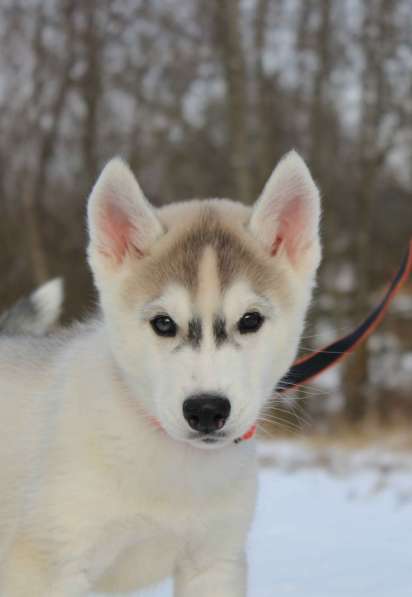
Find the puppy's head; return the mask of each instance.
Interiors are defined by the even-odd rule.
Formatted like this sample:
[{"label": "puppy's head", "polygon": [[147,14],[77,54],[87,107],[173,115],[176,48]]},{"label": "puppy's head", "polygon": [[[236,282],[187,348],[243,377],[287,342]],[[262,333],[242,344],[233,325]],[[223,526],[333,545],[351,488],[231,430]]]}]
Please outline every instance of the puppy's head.
[{"label": "puppy's head", "polygon": [[290,152],[278,165],[252,209],[225,199],[183,202],[156,210],[146,200],[133,174],[120,159],[113,160],[105,167],[92,192],[88,207],[90,242],[88,251],[114,356],[133,394],[146,411],[174,439],[189,442],[199,447],[220,447],[240,437],[254,424],[265,401],[269,399],[278,380],[286,373],[294,358],[320,257],[319,226],[319,193],[304,162],[295,152]]}]

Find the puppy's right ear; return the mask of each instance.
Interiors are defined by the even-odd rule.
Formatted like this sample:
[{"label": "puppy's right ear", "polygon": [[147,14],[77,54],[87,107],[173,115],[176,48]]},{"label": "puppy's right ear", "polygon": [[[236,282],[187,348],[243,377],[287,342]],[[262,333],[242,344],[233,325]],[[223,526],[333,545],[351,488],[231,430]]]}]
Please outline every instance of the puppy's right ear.
[{"label": "puppy's right ear", "polygon": [[107,267],[113,268],[122,264],[126,257],[130,255],[140,258],[146,255],[151,245],[163,232],[162,226],[152,207],[144,196],[136,179],[127,165],[119,158],[114,158],[104,168],[93,189],[88,202],[88,225],[90,240],[88,252],[92,267],[98,263]]}]

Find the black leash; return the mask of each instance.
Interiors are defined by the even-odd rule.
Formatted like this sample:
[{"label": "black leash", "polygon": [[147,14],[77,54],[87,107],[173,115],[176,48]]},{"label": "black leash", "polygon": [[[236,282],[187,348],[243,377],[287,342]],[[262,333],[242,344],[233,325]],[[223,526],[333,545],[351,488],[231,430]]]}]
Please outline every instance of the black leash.
[{"label": "black leash", "polygon": [[343,358],[346,354],[350,353],[373,332],[382,320],[390,304],[411,273],[412,269],[412,239],[399,268],[381,302],[377,305],[363,322],[352,332],[317,351],[296,361],[288,372],[279,382],[276,391],[283,392],[294,389],[314,378]]}]

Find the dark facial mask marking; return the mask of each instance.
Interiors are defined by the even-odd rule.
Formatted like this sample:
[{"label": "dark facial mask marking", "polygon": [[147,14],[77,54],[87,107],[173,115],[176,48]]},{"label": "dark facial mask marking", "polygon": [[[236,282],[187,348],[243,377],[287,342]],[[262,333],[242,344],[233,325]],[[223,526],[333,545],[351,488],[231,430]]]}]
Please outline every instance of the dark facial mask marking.
[{"label": "dark facial mask marking", "polygon": [[192,346],[194,348],[198,348],[200,345],[202,337],[202,326],[200,318],[195,318],[190,320],[188,326],[188,341]]},{"label": "dark facial mask marking", "polygon": [[213,327],[213,331],[217,348],[224,343],[228,338],[225,320],[221,317],[219,317],[214,320]]}]

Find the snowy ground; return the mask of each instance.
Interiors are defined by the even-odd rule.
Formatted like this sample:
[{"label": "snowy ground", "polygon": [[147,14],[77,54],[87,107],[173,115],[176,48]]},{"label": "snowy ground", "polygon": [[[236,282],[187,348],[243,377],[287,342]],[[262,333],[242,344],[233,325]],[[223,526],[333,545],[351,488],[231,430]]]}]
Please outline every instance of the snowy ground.
[{"label": "snowy ground", "polygon": [[[351,457],[336,453],[335,468],[324,467],[321,459],[317,459],[307,468],[292,460],[291,465],[278,468],[266,468],[262,471],[260,499],[257,517],[250,544],[251,572],[250,597],[300,596],[306,597],[412,597],[412,454],[409,458],[409,470],[403,457],[399,457],[399,467],[395,466],[396,455],[382,454],[380,465],[376,467],[378,454],[366,452]],[[264,451],[276,452],[276,444]],[[279,451],[289,452],[283,444]]]},{"label": "snowy ground", "polygon": [[[256,518],[249,543],[250,577],[249,597],[412,597],[412,454],[386,451],[375,448],[354,452],[329,448],[312,448],[304,442],[290,441],[265,442],[261,447],[262,470],[260,480],[260,494]],[[141,597],[171,597],[171,584],[166,584],[151,591],[140,593]]]}]

